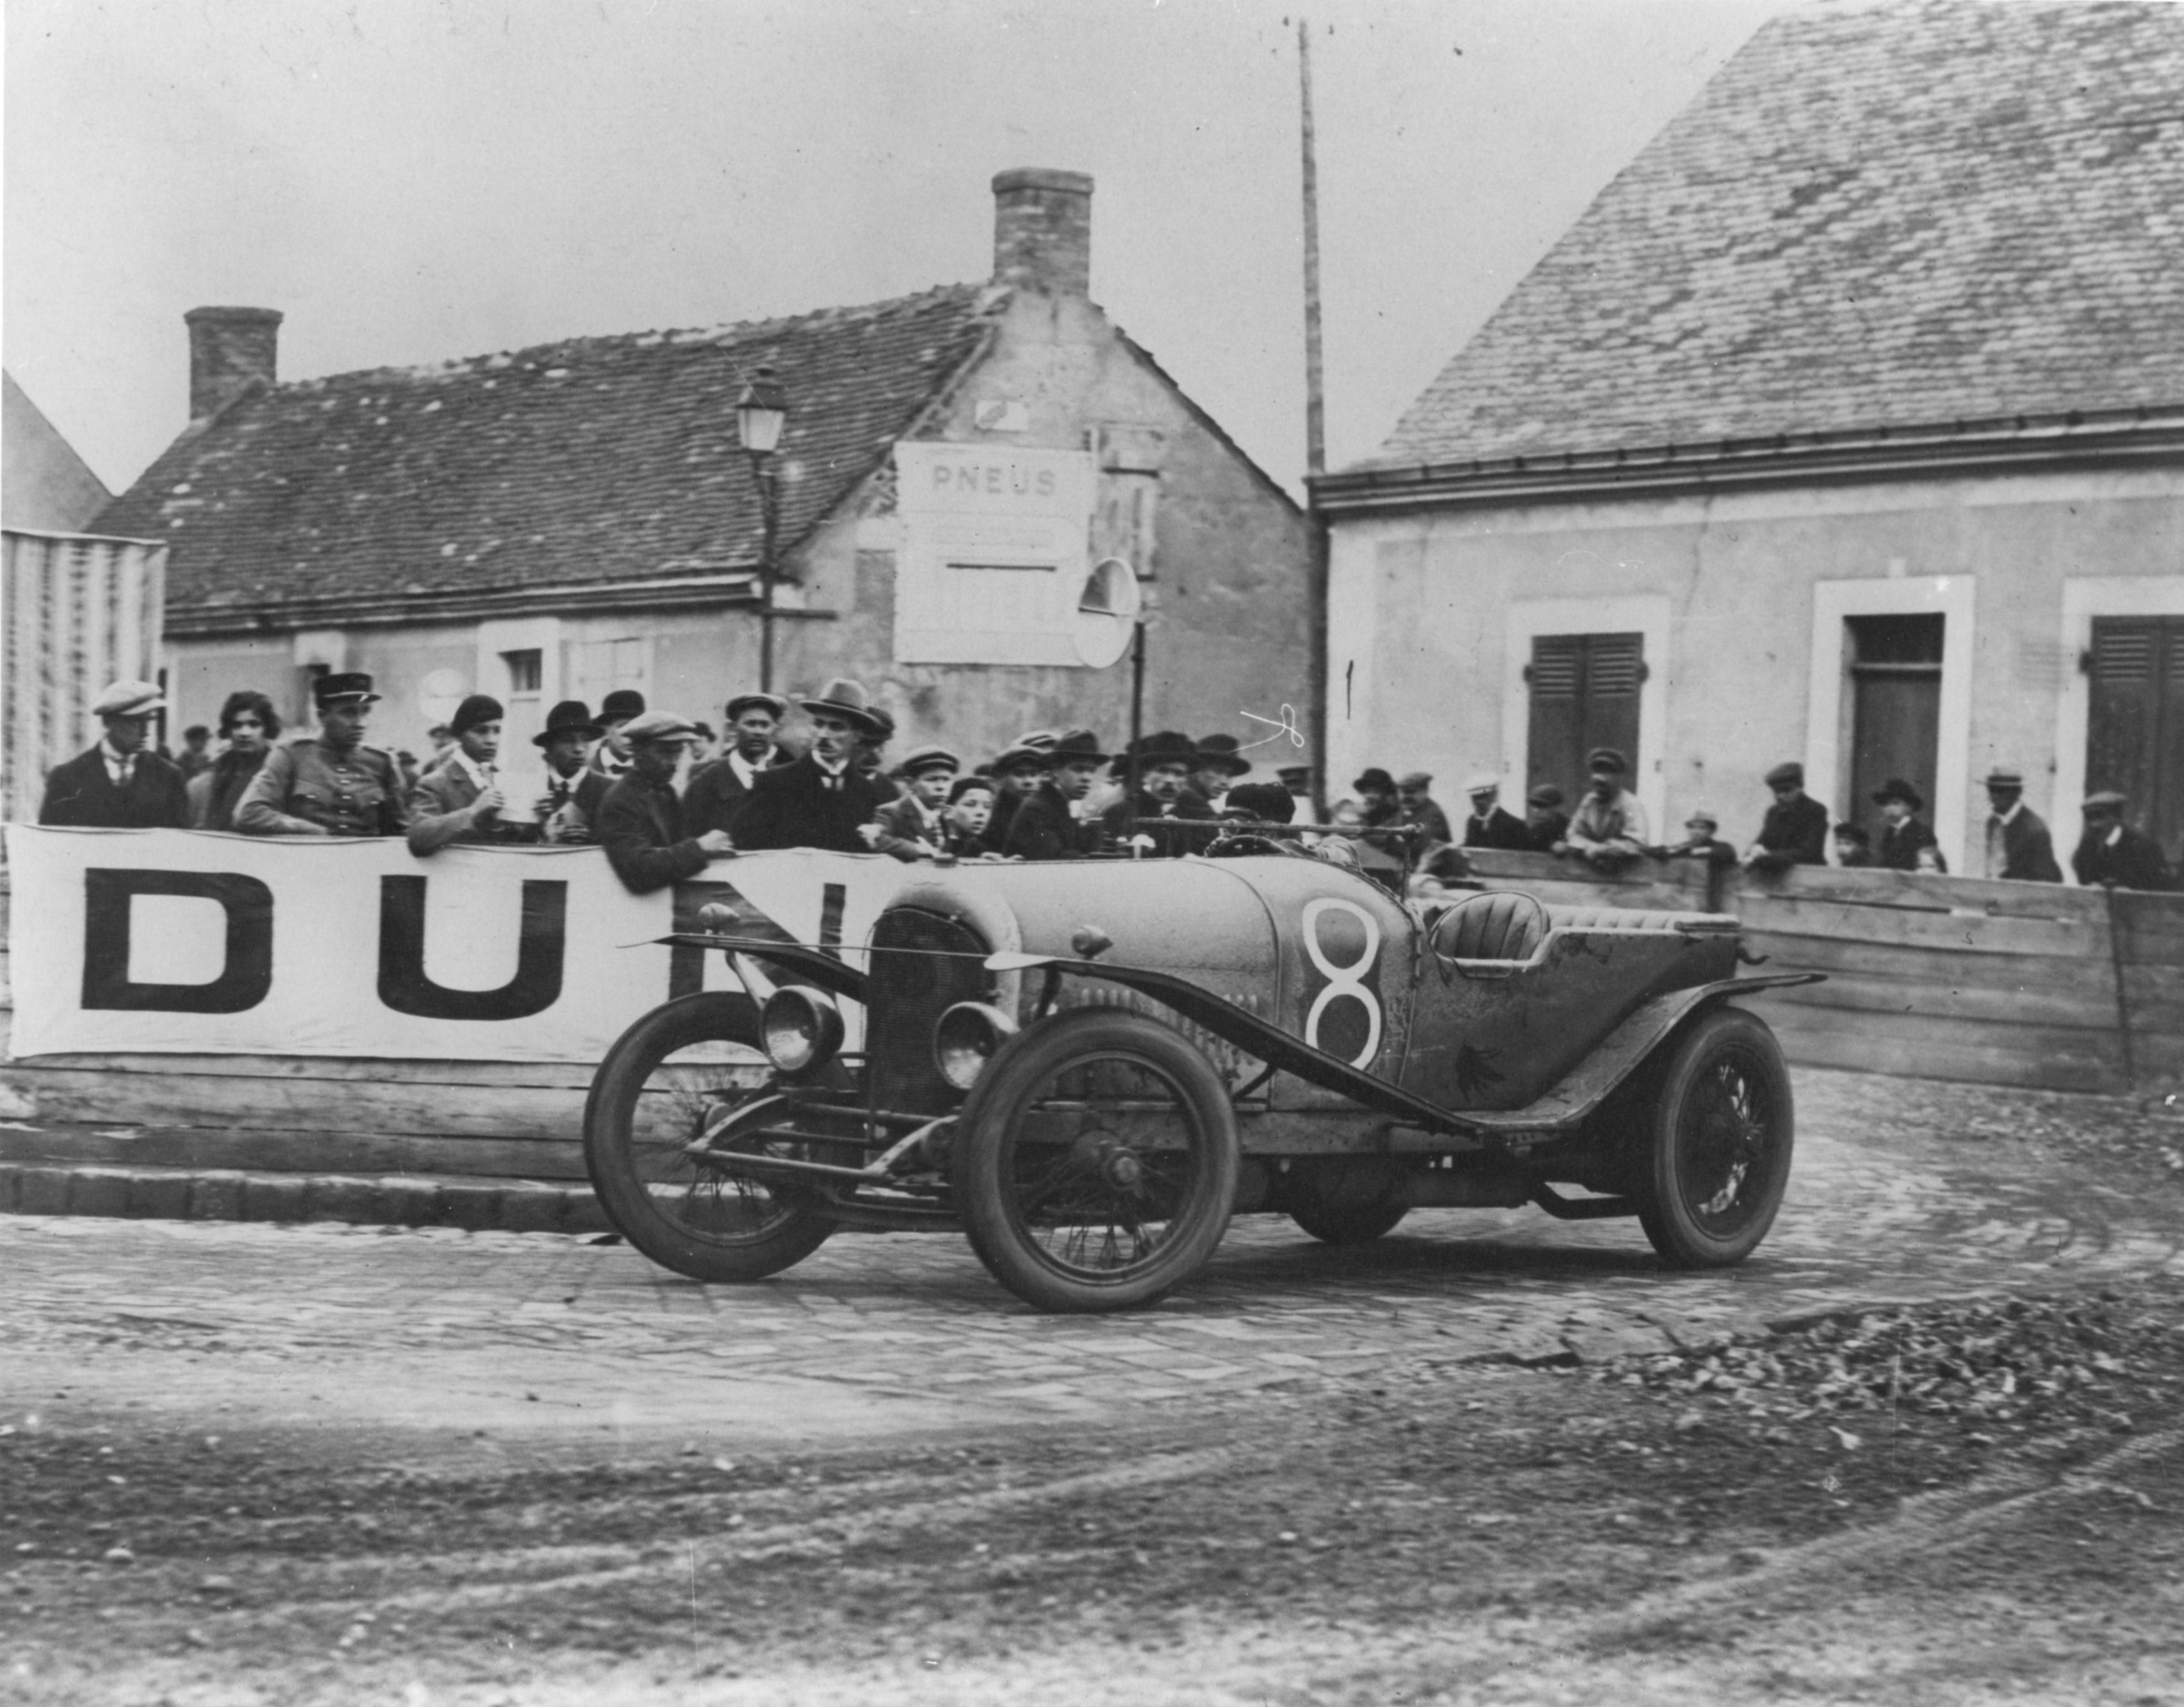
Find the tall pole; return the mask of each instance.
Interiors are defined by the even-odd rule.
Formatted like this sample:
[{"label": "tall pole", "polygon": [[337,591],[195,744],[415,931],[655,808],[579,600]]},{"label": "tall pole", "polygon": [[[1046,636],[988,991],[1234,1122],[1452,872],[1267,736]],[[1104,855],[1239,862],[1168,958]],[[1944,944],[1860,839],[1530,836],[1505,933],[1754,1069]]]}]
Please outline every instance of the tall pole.
[{"label": "tall pole", "polygon": [[778,516],[778,495],[773,473],[772,453],[754,453],[751,457],[755,480],[759,488],[762,521],[762,540],[760,583],[761,631],[760,636],[760,691],[771,694],[773,683],[773,672],[776,561]]},{"label": "tall pole", "polygon": [[1124,771],[1126,801],[1124,817],[1124,840],[1133,858],[1139,856],[1134,842],[1138,831],[1139,756],[1143,733],[1143,707],[1145,662],[1146,622],[1140,617],[1134,625],[1131,655],[1129,739]]},{"label": "tall pole", "polygon": [[[1300,16],[1297,27],[1300,71],[1306,391],[1307,479],[1325,472],[1324,415],[1317,170],[1307,21]],[[1307,612],[1310,627],[1308,659],[1309,733],[1313,814],[1318,822],[1329,821],[1326,727],[1329,711],[1329,668],[1328,648],[1329,539],[1325,520],[1308,485]]]}]

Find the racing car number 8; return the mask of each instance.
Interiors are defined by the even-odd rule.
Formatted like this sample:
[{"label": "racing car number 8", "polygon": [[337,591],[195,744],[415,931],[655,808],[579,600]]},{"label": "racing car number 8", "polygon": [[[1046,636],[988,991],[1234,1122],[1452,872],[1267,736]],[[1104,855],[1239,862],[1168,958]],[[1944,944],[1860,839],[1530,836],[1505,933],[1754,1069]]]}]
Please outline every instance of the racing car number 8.
[{"label": "racing car number 8", "polygon": [[[1379,1046],[1383,1026],[1382,1011],[1375,992],[1361,981],[1376,962],[1382,935],[1377,921],[1362,907],[1348,901],[1324,896],[1306,903],[1301,916],[1305,951],[1312,965],[1329,980],[1314,999],[1305,1017],[1304,1042],[1318,1049],[1323,1021],[1329,1007],[1340,998],[1354,999],[1364,1009],[1367,1023],[1365,1042],[1350,1065],[1363,1068],[1375,1057]],[[1329,912],[1346,914],[1362,928],[1363,940],[1357,958],[1347,966],[1334,963],[1322,939],[1322,923]]]}]

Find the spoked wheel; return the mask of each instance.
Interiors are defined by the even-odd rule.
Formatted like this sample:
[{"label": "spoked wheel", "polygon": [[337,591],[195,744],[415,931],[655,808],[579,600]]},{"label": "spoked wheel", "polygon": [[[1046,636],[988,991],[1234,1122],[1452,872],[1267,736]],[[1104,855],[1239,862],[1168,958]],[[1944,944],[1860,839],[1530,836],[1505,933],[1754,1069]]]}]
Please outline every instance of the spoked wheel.
[{"label": "spoked wheel", "polygon": [[1152,1302],[1198,1271],[1224,1235],[1235,1194],[1239,1164],[1234,1116],[1222,1079],[1195,1047],[1167,1026],[1134,1013],[1097,1007],[1064,1014],[1015,1038],[997,1054],[967,1099],[957,1130],[954,1180],[972,1245],[994,1278],[1031,1304],[1050,1312],[1085,1313],[1127,1308]]},{"label": "spoked wheel", "polygon": [[[757,1006],[742,994],[704,993],[672,1001],[637,1021],[614,1045],[594,1078],[585,1110],[585,1155],[593,1186],[611,1221],[640,1252],[666,1268],[704,1281],[749,1281],[776,1273],[809,1255],[834,1230],[810,1188],[733,1174],[690,1156],[686,1150],[752,1093],[743,1085],[759,1035]],[[727,1149],[828,1161],[843,1147],[753,1138],[732,1143]]]},{"label": "spoked wheel", "polygon": [[1640,1197],[1641,1224],[1658,1255],[1678,1268],[1733,1266],[1757,1247],[1770,1227],[1784,1196],[1791,1163],[1794,1130],[1791,1089],[1779,1045],[1763,1021],[1736,1009],[1719,1009],[1700,1018],[1682,1038],[1665,1070],[1653,1113],[1652,1146]]}]

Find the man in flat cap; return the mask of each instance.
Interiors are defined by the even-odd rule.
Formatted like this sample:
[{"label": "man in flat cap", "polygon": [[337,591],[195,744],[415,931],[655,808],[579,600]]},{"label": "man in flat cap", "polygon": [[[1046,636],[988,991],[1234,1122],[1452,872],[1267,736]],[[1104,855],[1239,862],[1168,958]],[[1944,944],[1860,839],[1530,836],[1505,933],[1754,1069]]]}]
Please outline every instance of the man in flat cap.
[{"label": "man in flat cap", "polygon": [[946,811],[961,765],[960,756],[944,746],[930,745],[915,749],[904,758],[897,770],[906,792],[878,808],[872,850],[905,862],[937,857],[950,843]]},{"label": "man in flat cap", "polygon": [[1007,835],[1016,812],[1038,791],[1050,773],[1052,745],[1058,736],[1045,731],[1035,731],[1019,738],[994,760],[991,768],[996,788],[994,806],[984,839],[997,851],[1006,846]]},{"label": "man in flat cap", "polygon": [[1614,869],[1641,856],[1650,838],[1644,807],[1624,785],[1629,762],[1621,750],[1604,746],[1593,749],[1586,760],[1591,784],[1571,818],[1559,851],[1602,869]]},{"label": "man in flat cap", "polygon": [[660,711],[628,717],[621,727],[629,769],[608,791],[600,808],[595,833],[617,875],[632,894],[647,894],[702,873],[712,856],[733,851],[728,834],[715,828],[693,836],[686,824],[672,780],[689,744],[696,739],[695,727],[688,720]]},{"label": "man in flat cap", "polygon": [[1677,843],[1651,850],[1657,858],[1692,857],[1704,859],[1712,867],[1734,866],[1738,859],[1734,847],[1719,839],[1719,819],[1712,812],[1702,809],[1693,812],[1685,822],[1685,837]]},{"label": "man in flat cap", "polygon": [[1397,782],[1397,816],[1400,822],[1423,828],[1429,841],[1446,845],[1455,840],[1448,819],[1443,809],[1430,797],[1431,774],[1416,770],[1401,777]]},{"label": "man in flat cap", "polygon": [[1201,750],[1186,734],[1160,730],[1140,738],[1134,757],[1139,787],[1134,800],[1117,801],[1100,815],[1106,836],[1118,845],[1128,845],[1148,856],[1173,857],[1201,850],[1217,836],[1214,814],[1190,782]]},{"label": "man in flat cap", "polygon": [[1035,791],[1022,802],[1011,818],[1003,851],[1011,857],[1041,861],[1079,859],[1100,847],[1101,828],[1098,822],[1077,818],[1072,807],[1088,795],[1108,759],[1094,732],[1078,728],[1059,736],[1048,756],[1050,767]]},{"label": "man in flat cap", "polygon": [[1491,772],[1474,774],[1464,786],[1471,809],[1463,826],[1462,845],[1468,847],[1513,851],[1527,850],[1533,845],[1525,823],[1498,805],[1499,777]]},{"label": "man in flat cap", "polygon": [[789,764],[758,771],[735,809],[729,827],[738,850],[745,851],[804,847],[850,852],[869,852],[871,844],[863,832],[893,792],[875,784],[859,766],[863,744],[883,736],[887,728],[861,684],[848,678],[830,679],[819,694],[800,702],[815,732],[810,751]]},{"label": "man in flat cap", "polygon": [[2088,795],[2083,802],[2084,833],[2073,856],[2073,867],[2080,883],[2086,886],[2108,885],[2131,890],[2167,892],[2176,887],[2175,879],[2153,839],[2125,821],[2128,797],[2114,790],[2100,790]]},{"label": "man in flat cap", "polygon": [[[588,706],[582,700],[565,700],[556,705],[549,714],[544,728],[531,739],[542,750],[547,773],[547,789],[534,807],[542,841],[560,845],[589,843],[595,840],[593,822],[580,803],[587,780],[599,775],[589,768],[588,761],[593,744],[604,735],[604,728],[591,717]],[[608,784],[594,792],[594,806],[603,801]]]},{"label": "man in flat cap", "polygon": [[411,818],[407,841],[411,853],[424,857],[452,843],[509,842],[522,839],[523,828],[502,822],[506,800],[498,784],[498,758],[505,709],[490,695],[473,694],[462,700],[450,723],[456,742],[443,764],[421,777],[408,795]]},{"label": "man in flat cap", "polygon": [[101,828],[186,828],[189,820],[186,782],[178,767],[147,745],[151,726],[165,705],[159,688],[151,683],[131,679],[111,684],[91,706],[105,729],[99,741],[86,751],[54,767],[48,775],[38,821],[46,825]]},{"label": "man in flat cap", "polygon": [[2023,777],[2018,770],[1997,766],[1992,769],[1984,782],[1992,809],[1985,827],[1985,874],[1991,879],[2060,884],[2063,877],[2053,852],[2051,834],[2044,821],[2023,803]]},{"label": "man in flat cap", "polygon": [[337,672],[321,676],[313,686],[320,734],[296,739],[275,750],[261,767],[235,812],[235,828],[244,834],[265,835],[338,836],[390,836],[405,834],[410,821],[398,765],[391,753],[364,744],[372,706],[379,700],[369,673]]},{"label": "man in flat cap", "polygon": [[1745,868],[1759,872],[1779,872],[1797,864],[1825,865],[1830,816],[1825,806],[1803,793],[1804,777],[1801,763],[1787,761],[1768,772],[1764,780],[1774,800],[1764,815],[1759,834],[1741,858]]},{"label": "man in flat cap", "polygon": [[1531,789],[1526,796],[1526,847],[1537,851],[1554,851],[1563,844],[1569,822],[1563,790],[1554,784],[1543,784]]},{"label": "man in flat cap", "polygon": [[735,810],[760,772],[789,764],[792,756],[777,745],[776,734],[788,710],[788,700],[771,694],[751,692],[730,699],[725,706],[727,753],[694,772],[682,798],[686,820],[694,830],[729,828]]},{"label": "man in flat cap", "polygon": [[1890,778],[1871,797],[1880,810],[1883,825],[1875,847],[1875,866],[1897,870],[1946,872],[1947,867],[1930,828],[1918,816],[1923,808],[1923,799],[1913,784],[1903,778]]}]

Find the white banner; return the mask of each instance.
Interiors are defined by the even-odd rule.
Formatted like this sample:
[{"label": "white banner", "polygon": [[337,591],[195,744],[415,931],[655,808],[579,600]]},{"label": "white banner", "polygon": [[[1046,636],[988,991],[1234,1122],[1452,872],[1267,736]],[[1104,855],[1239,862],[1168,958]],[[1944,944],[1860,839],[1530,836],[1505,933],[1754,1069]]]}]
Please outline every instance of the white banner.
[{"label": "white banner", "polygon": [[420,861],[398,840],[263,839],[192,832],[8,827],[14,1056],[70,1052],[169,1052],[595,1063],[629,1024],[674,994],[737,987],[722,954],[657,944],[671,930],[695,929],[698,908],[716,900],[736,908],[738,934],[843,947],[851,965],[888,900],[916,869],[885,857],[795,851],[716,860],[704,877],[647,896],[628,894],[597,848],[450,847]]}]

